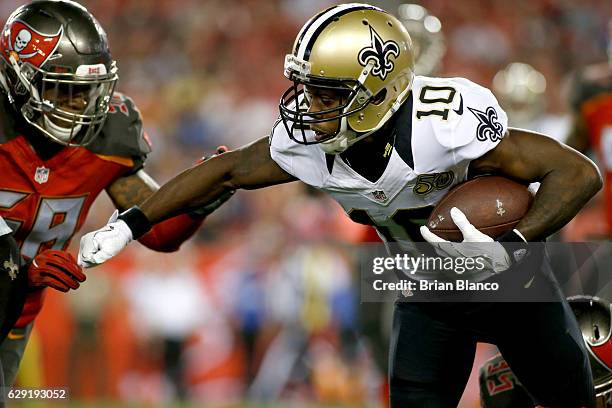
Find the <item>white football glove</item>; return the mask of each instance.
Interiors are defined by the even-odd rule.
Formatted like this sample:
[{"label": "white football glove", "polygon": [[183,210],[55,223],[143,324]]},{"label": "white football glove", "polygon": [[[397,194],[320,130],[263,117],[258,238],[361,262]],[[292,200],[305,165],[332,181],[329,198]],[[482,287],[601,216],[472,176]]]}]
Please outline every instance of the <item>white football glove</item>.
[{"label": "white football glove", "polygon": [[118,254],[118,253],[133,240],[132,232],[126,223],[122,220],[118,219],[118,212],[116,209],[105,226],[97,230],[86,234],[81,238],[80,245],[80,250],[78,256],[78,264],[84,267],[88,268],[96,266],[104,262]]},{"label": "white football glove", "polygon": [[471,224],[463,212],[454,206],[450,212],[452,220],[463,234],[463,241],[460,243],[451,242],[444,239],[431,232],[426,226],[420,226],[420,232],[424,239],[432,245],[440,256],[460,257],[467,258],[475,258],[480,257],[484,262],[486,269],[492,270],[497,273],[507,270],[513,264],[510,256],[500,242],[496,242],[493,238],[481,232]]}]

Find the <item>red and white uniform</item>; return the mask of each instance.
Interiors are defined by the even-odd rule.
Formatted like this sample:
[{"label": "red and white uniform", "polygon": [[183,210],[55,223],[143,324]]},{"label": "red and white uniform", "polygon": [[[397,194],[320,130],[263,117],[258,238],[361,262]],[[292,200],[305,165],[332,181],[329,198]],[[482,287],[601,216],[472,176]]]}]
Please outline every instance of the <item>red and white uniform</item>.
[{"label": "red and white uniform", "polygon": [[596,66],[588,68],[578,79],[573,93],[572,102],[573,108],[584,120],[586,127],[590,145],[596,155],[600,170],[604,179],[604,185],[603,192],[605,200],[604,212],[607,225],[606,232],[612,235],[612,70],[607,66]]},{"label": "red and white uniform", "polygon": [[[0,115],[0,214],[12,229],[24,257],[32,258],[45,249],[66,249],[75,233],[80,229],[92,204],[100,192],[118,179],[139,169],[150,149],[142,129],[140,115],[130,99],[121,95],[116,95],[113,100],[113,107],[99,139],[87,147],[67,147],[45,162],[40,158],[20,131],[28,128],[14,122],[17,115],[11,106],[3,105]],[[22,327],[33,321],[42,306],[43,289],[31,293],[16,327]]]}]

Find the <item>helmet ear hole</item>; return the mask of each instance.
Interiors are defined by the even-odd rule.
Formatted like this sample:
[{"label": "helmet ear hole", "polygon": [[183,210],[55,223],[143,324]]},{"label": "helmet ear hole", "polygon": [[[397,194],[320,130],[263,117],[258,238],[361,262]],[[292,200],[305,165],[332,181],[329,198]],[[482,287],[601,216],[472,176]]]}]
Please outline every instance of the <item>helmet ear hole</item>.
[{"label": "helmet ear hole", "polygon": [[381,91],[376,94],[371,103],[375,105],[379,105],[383,102],[385,101],[387,93],[387,89],[385,88],[384,87]]}]

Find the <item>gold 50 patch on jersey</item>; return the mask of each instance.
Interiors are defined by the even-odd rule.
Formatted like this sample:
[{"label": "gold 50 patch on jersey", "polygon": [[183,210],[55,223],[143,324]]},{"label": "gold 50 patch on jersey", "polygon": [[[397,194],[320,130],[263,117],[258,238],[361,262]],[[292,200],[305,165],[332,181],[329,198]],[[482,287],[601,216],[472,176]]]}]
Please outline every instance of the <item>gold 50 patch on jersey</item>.
[{"label": "gold 50 patch on jersey", "polygon": [[427,174],[422,174],[417,177],[415,187],[414,185],[413,190],[414,194],[419,195],[425,195],[430,193],[435,190],[442,190],[450,186],[454,180],[454,174],[451,170],[446,172]]}]

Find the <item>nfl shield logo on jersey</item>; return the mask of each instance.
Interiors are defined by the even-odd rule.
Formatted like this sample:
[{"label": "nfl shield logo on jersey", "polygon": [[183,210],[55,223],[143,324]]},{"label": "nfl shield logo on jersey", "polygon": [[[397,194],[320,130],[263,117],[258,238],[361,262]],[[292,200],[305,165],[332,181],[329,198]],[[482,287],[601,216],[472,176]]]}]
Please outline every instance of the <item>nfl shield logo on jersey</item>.
[{"label": "nfl shield logo on jersey", "polygon": [[383,190],[377,190],[371,193],[374,199],[378,201],[383,202],[387,201],[387,197]]},{"label": "nfl shield logo on jersey", "polygon": [[37,167],[36,170],[34,178],[35,181],[40,184],[46,183],[48,181],[49,175],[50,170],[43,166],[41,167]]}]

